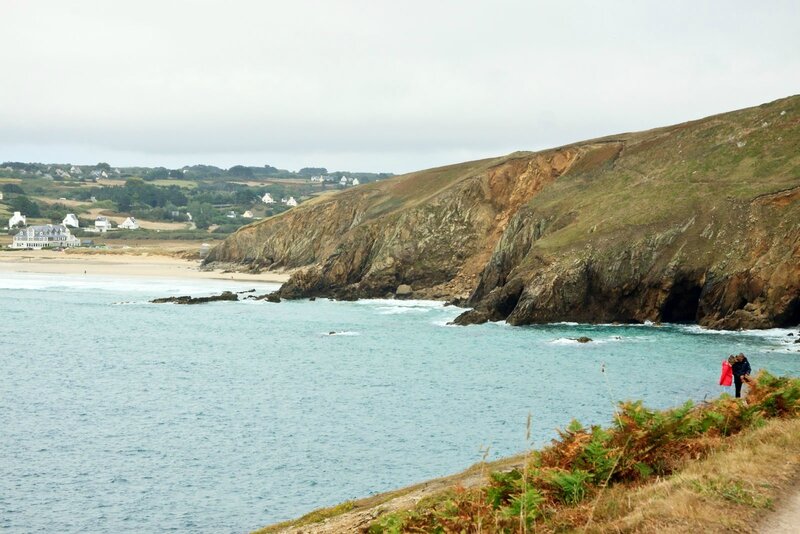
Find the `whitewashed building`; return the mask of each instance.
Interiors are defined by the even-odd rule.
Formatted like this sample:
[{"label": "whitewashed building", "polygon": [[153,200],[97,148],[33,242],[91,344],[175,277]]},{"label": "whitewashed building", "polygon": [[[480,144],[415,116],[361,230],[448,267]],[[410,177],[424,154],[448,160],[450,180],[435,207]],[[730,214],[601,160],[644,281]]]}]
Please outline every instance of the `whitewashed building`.
[{"label": "whitewashed building", "polygon": [[112,222],[108,220],[107,217],[102,216],[98,216],[95,220],[95,229],[101,232],[105,232],[108,230],[113,228]]},{"label": "whitewashed building", "polygon": [[4,198],[3,192],[0,192],[0,200],[3,200]]},{"label": "whitewashed building", "polygon": [[126,218],[123,222],[118,225],[118,228],[129,230],[136,230],[140,228],[135,218],[136,217],[130,217]]},{"label": "whitewashed building", "polygon": [[290,207],[296,207],[298,204],[294,197],[292,196],[291,195],[287,201],[286,200],[286,205]]},{"label": "whitewashed building", "polygon": [[10,228],[22,225],[22,226],[26,225],[26,216],[21,214],[21,212],[15,211],[12,216],[9,220],[8,226],[10,230]]},{"label": "whitewashed building", "polygon": [[348,181],[346,177],[344,176],[342,176],[339,182],[341,186],[346,186]]},{"label": "whitewashed building", "polygon": [[274,198],[269,194],[271,193],[265,193],[261,199],[263,203],[268,204],[274,204],[275,202]]},{"label": "whitewashed building", "polygon": [[78,228],[80,226],[78,218],[75,214],[70,213],[62,220],[62,225],[69,227]]},{"label": "whitewashed building", "polygon": [[20,230],[13,238],[11,248],[20,249],[34,249],[75,247],[80,245],[80,240],[76,237],[72,235],[67,227],[63,225],[49,225],[31,226]]},{"label": "whitewashed building", "polygon": [[356,178],[355,177],[352,181],[352,185],[355,186],[360,185],[360,181]]}]

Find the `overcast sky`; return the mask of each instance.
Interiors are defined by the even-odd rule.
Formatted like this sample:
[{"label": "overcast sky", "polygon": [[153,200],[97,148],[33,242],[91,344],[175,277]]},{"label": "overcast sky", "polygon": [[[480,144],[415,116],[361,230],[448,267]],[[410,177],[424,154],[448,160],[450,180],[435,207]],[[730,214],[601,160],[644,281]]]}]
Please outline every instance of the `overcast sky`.
[{"label": "overcast sky", "polygon": [[194,163],[269,165],[292,169],[321,165],[333,170],[402,172],[521,150],[540,149],[606,134],[655,127],[758,104],[800,92],[800,3],[796,1],[608,1],[604,2],[468,1],[428,1],[89,0],[0,0],[0,160],[179,167]]}]

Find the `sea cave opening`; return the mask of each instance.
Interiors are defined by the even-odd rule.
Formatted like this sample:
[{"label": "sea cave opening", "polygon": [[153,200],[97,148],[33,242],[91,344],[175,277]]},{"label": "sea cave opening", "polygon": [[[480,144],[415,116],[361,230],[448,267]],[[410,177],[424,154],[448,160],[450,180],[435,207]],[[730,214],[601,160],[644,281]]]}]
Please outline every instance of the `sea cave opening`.
[{"label": "sea cave opening", "polygon": [[674,323],[693,323],[697,321],[698,309],[702,290],[702,286],[693,280],[688,279],[684,279],[677,282],[673,285],[667,298],[662,305],[661,314],[662,321]]},{"label": "sea cave opening", "polygon": [[789,302],[784,311],[775,317],[775,322],[777,327],[786,328],[800,326],[800,296],[796,296]]}]

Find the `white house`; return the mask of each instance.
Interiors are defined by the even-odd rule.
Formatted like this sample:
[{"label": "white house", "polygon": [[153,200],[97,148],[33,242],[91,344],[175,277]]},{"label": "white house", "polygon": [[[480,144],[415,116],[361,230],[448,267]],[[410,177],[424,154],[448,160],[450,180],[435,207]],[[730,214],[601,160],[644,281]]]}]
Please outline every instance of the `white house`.
[{"label": "white house", "polygon": [[253,214],[252,211],[248,210],[242,214],[243,219],[244,218],[252,219],[253,218]]},{"label": "white house", "polygon": [[21,214],[21,212],[15,211],[9,221],[8,225],[9,229],[16,226],[22,225],[22,226],[26,225],[26,216]]},{"label": "white house", "polygon": [[59,168],[58,167],[55,171],[56,175],[62,178],[66,179],[70,179],[71,177],[70,173],[63,170]]},{"label": "white house", "polygon": [[269,193],[265,193],[261,199],[265,204],[273,204],[276,202],[273,198]]},{"label": "white house", "polygon": [[62,225],[70,227],[79,228],[79,221],[75,214],[70,213],[62,220]]},{"label": "white house", "polygon": [[348,181],[346,177],[342,176],[339,182],[341,184],[339,185],[345,186],[347,185],[347,181]]},{"label": "white house", "polygon": [[294,197],[292,196],[291,195],[287,201],[286,200],[286,205],[290,207],[294,207],[298,205],[298,204]]},{"label": "white house", "polygon": [[131,217],[126,218],[123,222],[118,225],[118,228],[129,230],[133,230],[140,229],[135,217]]},{"label": "white house", "polygon": [[112,223],[106,217],[102,216],[98,216],[95,220],[95,229],[101,232],[105,232],[113,227]]},{"label": "white house", "polygon": [[80,245],[80,240],[76,237],[72,235],[67,227],[63,225],[49,225],[31,226],[23,229],[14,236],[12,241],[11,248],[39,249],[44,248],[75,247]]},{"label": "white house", "polygon": [[79,167],[72,165],[69,172],[73,174],[82,174],[82,170]]},{"label": "white house", "polygon": [[360,181],[356,178],[355,177],[352,181],[352,185],[355,186],[360,185]]},{"label": "white house", "polygon": [[236,214],[235,212],[231,210],[226,215],[227,218],[235,219],[236,218]]},{"label": "white house", "polygon": [[3,200],[4,197],[3,192],[0,192],[0,200]]}]

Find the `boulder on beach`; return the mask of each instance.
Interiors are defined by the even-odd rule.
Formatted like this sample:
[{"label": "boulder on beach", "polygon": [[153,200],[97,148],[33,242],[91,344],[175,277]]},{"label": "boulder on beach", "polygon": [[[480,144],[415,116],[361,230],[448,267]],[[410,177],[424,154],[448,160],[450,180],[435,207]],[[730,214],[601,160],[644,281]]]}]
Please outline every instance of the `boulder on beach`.
[{"label": "boulder on beach", "polygon": [[592,341],[592,339],[588,337],[584,336],[582,336],[576,339],[579,343],[587,343]]}]

